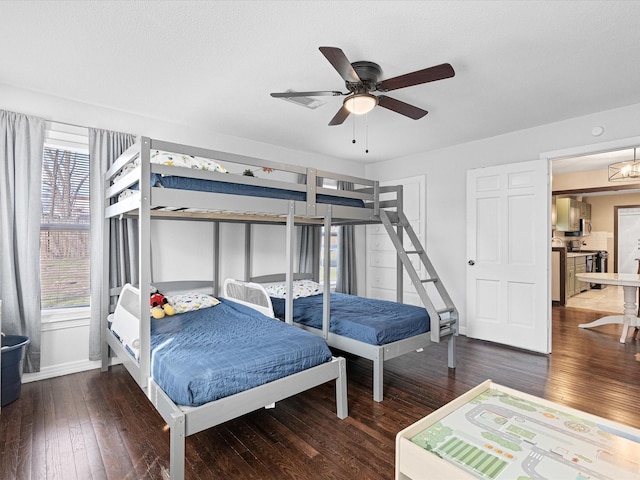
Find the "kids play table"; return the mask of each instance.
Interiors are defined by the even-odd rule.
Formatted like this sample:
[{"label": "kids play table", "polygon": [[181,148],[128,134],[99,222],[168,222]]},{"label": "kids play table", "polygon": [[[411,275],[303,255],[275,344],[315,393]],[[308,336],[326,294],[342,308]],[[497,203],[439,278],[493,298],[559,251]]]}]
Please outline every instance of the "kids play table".
[{"label": "kids play table", "polygon": [[468,480],[480,479],[495,480],[554,480],[561,479],[584,480],[640,480],[640,430],[635,429],[487,381],[398,433],[396,440],[396,480],[445,479]]}]

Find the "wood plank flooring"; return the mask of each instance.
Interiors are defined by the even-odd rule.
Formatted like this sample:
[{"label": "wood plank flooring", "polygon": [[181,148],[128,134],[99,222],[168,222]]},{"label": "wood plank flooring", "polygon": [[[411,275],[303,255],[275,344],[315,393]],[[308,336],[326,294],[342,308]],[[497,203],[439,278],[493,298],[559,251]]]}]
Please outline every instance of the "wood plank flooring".
[{"label": "wood plank flooring", "polygon": [[[636,409],[640,396],[639,363],[634,356],[640,352],[640,340],[629,339],[625,345],[618,342],[620,327],[610,325],[591,330],[579,330],[576,325],[603,316],[583,309],[554,308],[553,354],[548,357],[458,337],[458,369],[448,371],[446,343],[386,362],[384,403],[372,401],[372,363],[348,356],[349,417],[341,421],[335,416],[334,383],[329,383],[278,403],[275,409],[257,411],[190,437],[186,441],[186,479],[392,479],[394,475],[395,433],[488,378],[510,387],[640,429],[640,412]],[[169,435],[164,422],[121,365],[104,374],[96,370],[23,385],[21,399],[2,409],[0,419],[0,476],[3,480],[78,479],[166,479],[169,462]]]}]

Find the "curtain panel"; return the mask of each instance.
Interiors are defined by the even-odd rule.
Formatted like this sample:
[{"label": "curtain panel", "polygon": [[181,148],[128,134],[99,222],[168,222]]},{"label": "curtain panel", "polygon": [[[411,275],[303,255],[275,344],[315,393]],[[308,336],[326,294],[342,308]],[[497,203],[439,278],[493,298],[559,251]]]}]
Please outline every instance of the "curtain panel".
[{"label": "curtain panel", "polygon": [[6,111],[0,110],[0,298],[2,302],[2,331],[7,334],[28,336],[31,341],[26,350],[24,371],[29,373],[40,372],[41,318],[40,262],[39,244],[40,240],[42,167],[45,127],[44,119]]},{"label": "curtain panel", "polygon": [[[104,334],[101,327],[104,296],[105,289],[127,283],[137,283],[137,226],[134,220],[129,219],[121,220],[112,219],[110,227],[109,258],[109,285],[103,285],[104,253],[104,210],[105,206],[103,176],[119,155],[135,143],[135,135],[90,128],[89,133],[90,173],[91,196],[90,201],[91,223],[91,309],[89,355],[89,360],[101,360]],[[116,242],[117,237],[122,241]]]}]

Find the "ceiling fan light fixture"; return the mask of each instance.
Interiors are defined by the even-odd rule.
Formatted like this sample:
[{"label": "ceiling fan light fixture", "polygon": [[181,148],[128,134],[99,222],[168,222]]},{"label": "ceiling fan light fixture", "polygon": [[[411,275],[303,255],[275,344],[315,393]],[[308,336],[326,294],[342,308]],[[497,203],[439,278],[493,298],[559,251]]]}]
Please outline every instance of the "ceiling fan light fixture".
[{"label": "ceiling fan light fixture", "polygon": [[608,177],[609,181],[617,181],[636,180],[640,179],[640,159],[637,158],[636,153],[636,147],[634,147],[633,159],[619,162],[609,165],[608,170]]},{"label": "ceiling fan light fixture", "polygon": [[360,93],[351,95],[346,98],[343,103],[344,107],[351,113],[357,115],[361,115],[365,114],[369,112],[376,106],[378,102],[377,97],[371,94],[367,93]]}]

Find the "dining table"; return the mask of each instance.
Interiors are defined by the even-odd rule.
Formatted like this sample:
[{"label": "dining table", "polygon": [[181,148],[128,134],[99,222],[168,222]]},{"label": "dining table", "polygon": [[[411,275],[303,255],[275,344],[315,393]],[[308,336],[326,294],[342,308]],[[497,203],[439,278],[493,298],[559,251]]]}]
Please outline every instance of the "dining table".
[{"label": "dining table", "polygon": [[590,328],[608,324],[620,324],[623,326],[620,339],[620,343],[625,343],[628,335],[629,328],[634,327],[634,338],[640,326],[640,320],[637,315],[638,310],[637,299],[637,292],[640,285],[640,274],[624,273],[580,273],[575,276],[580,281],[598,284],[621,286],[623,288],[624,302],[624,309],[622,315],[612,315],[606,316],[592,322],[578,325],[579,328]]}]

